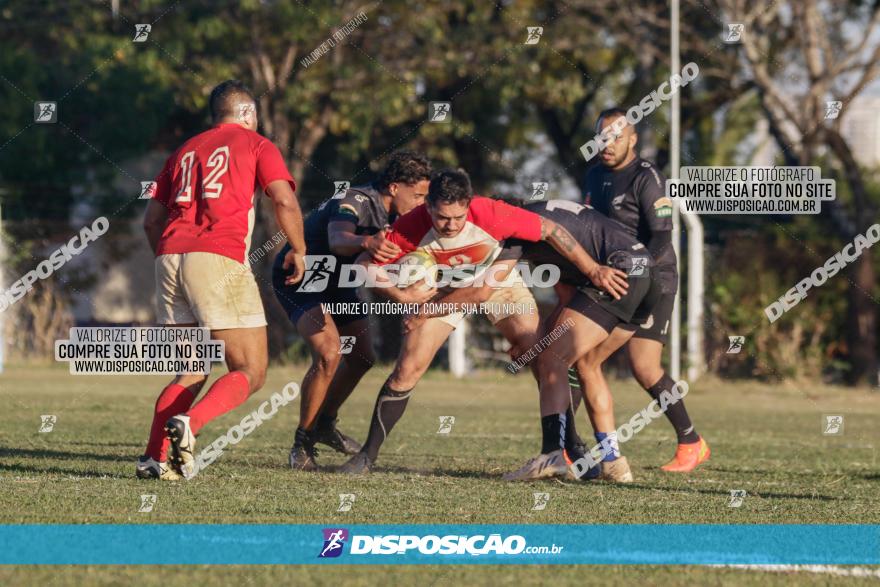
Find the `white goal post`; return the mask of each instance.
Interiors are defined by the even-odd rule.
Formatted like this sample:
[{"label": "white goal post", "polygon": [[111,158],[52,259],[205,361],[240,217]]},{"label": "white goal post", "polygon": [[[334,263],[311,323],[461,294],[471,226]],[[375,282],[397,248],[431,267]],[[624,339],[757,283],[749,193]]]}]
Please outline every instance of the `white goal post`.
[{"label": "white goal post", "polygon": [[[677,258],[681,259],[680,248],[681,230],[680,219],[683,219],[688,231],[687,326],[687,377],[690,382],[696,379],[704,372],[703,347],[704,265],[704,236],[702,223],[699,217],[691,213],[680,213],[678,206],[673,205],[673,230],[672,239]],[[676,91],[672,96],[670,122],[670,179],[679,179],[681,146],[680,91]],[[681,287],[680,282],[670,325],[670,376],[677,381],[681,378],[681,311],[680,307]],[[671,0],[671,20],[670,66],[672,74],[680,71],[680,19],[679,0]],[[681,266],[679,261],[679,274]]]}]

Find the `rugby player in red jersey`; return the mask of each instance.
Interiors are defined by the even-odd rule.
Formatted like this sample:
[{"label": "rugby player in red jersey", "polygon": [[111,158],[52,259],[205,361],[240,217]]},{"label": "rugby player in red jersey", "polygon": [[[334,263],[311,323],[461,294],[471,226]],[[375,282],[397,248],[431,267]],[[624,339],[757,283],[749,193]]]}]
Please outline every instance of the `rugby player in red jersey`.
[{"label": "rugby player in red jersey", "polygon": [[[533,298],[515,268],[517,259],[503,259],[501,242],[511,237],[531,242],[545,241],[596,284],[618,298],[627,287],[624,273],[596,263],[572,237],[565,228],[550,220],[498,200],[474,196],[467,174],[459,170],[444,170],[431,179],[426,204],[417,207],[397,220],[386,237],[402,250],[392,262],[417,249],[429,253],[439,264],[456,268],[469,266],[471,277],[442,292],[434,305],[488,303],[498,307],[498,311],[491,310],[486,315],[512,345],[511,356],[517,356],[536,343],[539,329],[539,318]],[[361,451],[344,464],[341,471],[355,474],[369,472],[382,444],[403,413],[411,393],[439,349],[464,316],[461,311],[439,316],[422,311],[406,318],[401,351],[393,372],[382,388],[377,399],[367,439]],[[396,301],[404,301],[404,289],[380,286],[375,290]],[[492,277],[479,284],[477,278],[485,273]]]},{"label": "rugby player in red jersey", "polygon": [[[151,247],[155,254],[157,322],[171,326],[200,326],[210,329],[212,339],[225,341],[225,359],[229,372],[218,379],[196,405],[192,405],[208,376],[201,374],[180,374],[164,388],[157,400],[145,455],[138,460],[137,477],[168,479],[195,474],[194,446],[197,433],[211,420],[239,406],[264,383],[268,359],[265,315],[257,285],[246,261],[255,219],[254,200],[258,186],[270,197],[277,220],[291,247],[283,263],[291,269],[288,283],[295,283],[303,277],[305,252],[302,215],[294,193],[295,184],[276,145],[256,132],[258,126],[255,97],[242,83],[231,79],[218,85],[210,95],[210,108],[214,127],[186,141],[168,160],[157,178],[155,191],[145,211],[144,228]],[[169,443],[173,455],[170,468],[167,462]]]}]

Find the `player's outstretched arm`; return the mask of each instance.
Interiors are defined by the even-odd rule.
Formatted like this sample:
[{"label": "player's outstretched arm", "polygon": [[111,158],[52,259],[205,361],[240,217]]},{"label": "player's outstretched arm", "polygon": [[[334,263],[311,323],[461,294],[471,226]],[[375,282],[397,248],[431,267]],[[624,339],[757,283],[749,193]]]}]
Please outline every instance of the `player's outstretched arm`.
[{"label": "player's outstretched arm", "polygon": [[617,299],[626,294],[628,287],[625,272],[597,263],[580,245],[564,227],[546,218],[541,218],[542,240],[546,242],[573,264],[596,286],[604,290]]},{"label": "player's outstretched arm", "polygon": [[155,199],[151,199],[147,204],[143,222],[143,226],[147,239],[154,254],[158,251],[158,244],[167,223],[168,215],[168,211],[166,207]]},{"label": "player's outstretched arm", "polygon": [[331,251],[335,254],[345,256],[354,255],[364,250],[368,251],[375,260],[381,262],[388,262],[400,256],[401,250],[396,244],[385,238],[385,233],[384,229],[373,235],[356,235],[356,223],[346,221],[333,221],[328,224],[328,240]]},{"label": "player's outstretched arm", "polygon": [[297,199],[288,181],[284,180],[276,180],[266,186],[266,193],[272,199],[276,219],[281,229],[285,234],[292,250],[285,257],[283,268],[287,270],[293,268],[292,272],[285,280],[286,284],[291,285],[299,282],[303,277],[305,270],[304,256],[306,252],[302,213]]}]

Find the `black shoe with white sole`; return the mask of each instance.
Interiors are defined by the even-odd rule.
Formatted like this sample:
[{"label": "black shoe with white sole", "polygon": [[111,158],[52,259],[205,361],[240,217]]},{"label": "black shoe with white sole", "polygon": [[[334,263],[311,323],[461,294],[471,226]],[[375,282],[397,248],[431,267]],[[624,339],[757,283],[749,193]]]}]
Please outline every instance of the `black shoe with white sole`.
[{"label": "black shoe with white sole", "polygon": [[166,434],[170,441],[171,466],[185,478],[190,480],[197,473],[194,455],[195,447],[195,436],[192,432],[190,425],[190,417],[182,415],[178,415],[169,419],[165,427]]}]

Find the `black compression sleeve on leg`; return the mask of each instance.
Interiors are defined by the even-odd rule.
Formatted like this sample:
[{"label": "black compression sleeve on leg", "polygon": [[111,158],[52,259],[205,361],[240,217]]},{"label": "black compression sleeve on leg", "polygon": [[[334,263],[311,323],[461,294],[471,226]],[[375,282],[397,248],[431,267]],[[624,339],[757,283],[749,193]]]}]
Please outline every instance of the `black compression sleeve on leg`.
[{"label": "black compression sleeve on leg", "polygon": [[[699,436],[696,432],[685,407],[683,399],[677,401],[669,404],[666,410],[665,415],[676,431],[679,443],[693,443],[699,441]],[[665,373],[658,382],[646,390],[653,398],[659,401],[661,392],[665,391],[670,392],[675,384],[674,380]]]},{"label": "black compression sleeve on leg", "polygon": [[402,416],[406,408],[412,390],[400,391],[391,390],[386,381],[378,395],[373,414],[367,439],[362,449],[369,457],[371,462],[375,462],[380,448],[394,426]]},{"label": "black compression sleeve on leg", "polygon": [[581,438],[577,434],[574,427],[574,416],[571,408],[569,408],[566,414],[566,444],[565,449],[568,455],[569,460],[573,462],[578,460],[584,456],[584,452],[586,448]]},{"label": "black compression sleeve on leg", "polygon": [[568,371],[569,389],[571,404],[570,408],[567,413],[568,420],[567,425],[567,449],[583,443],[577,433],[574,414],[576,414],[582,402],[583,396],[583,392],[578,377],[576,367],[570,367]]},{"label": "black compression sleeve on leg", "polygon": [[566,422],[567,418],[565,414],[552,414],[541,418],[542,431],[542,454],[547,454],[565,448],[566,438]]},{"label": "black compression sleeve on leg", "polygon": [[569,450],[583,443],[577,433],[575,425],[575,419],[572,406],[570,406],[566,412],[566,431],[565,429],[566,444],[565,448]]},{"label": "black compression sleeve on leg", "polygon": [[331,415],[320,412],[317,419],[317,424],[316,428],[320,430],[331,428],[335,423],[336,418],[336,414]]}]

